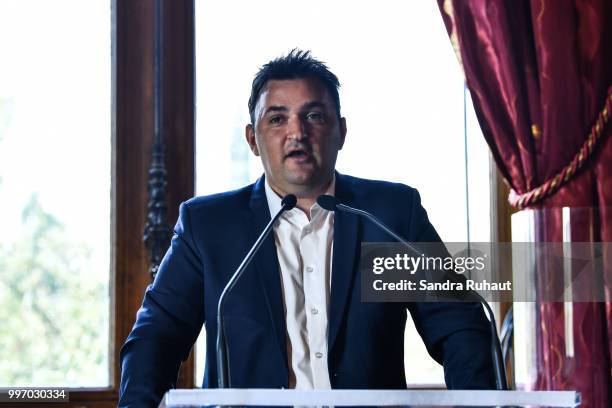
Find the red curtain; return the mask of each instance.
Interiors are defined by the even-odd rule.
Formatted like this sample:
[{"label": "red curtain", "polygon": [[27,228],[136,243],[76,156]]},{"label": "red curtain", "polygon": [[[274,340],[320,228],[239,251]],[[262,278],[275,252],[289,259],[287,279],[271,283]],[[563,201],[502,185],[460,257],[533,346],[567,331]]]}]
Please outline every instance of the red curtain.
[{"label": "red curtain", "polygon": [[[533,208],[589,207],[589,222],[578,221],[578,217],[571,221],[572,241],[612,241],[612,137],[612,123],[604,124],[601,120],[610,116],[602,114],[612,82],[612,0],[438,0],[444,21],[463,68],[482,130],[499,169],[517,196],[531,195],[527,203]],[[576,303],[572,305],[575,337],[575,358],[570,363],[553,359],[554,351],[563,346],[563,304],[539,304],[540,329],[537,340],[539,373],[536,387],[540,389],[576,389],[583,394],[583,407],[610,407],[612,397],[612,376],[610,356],[612,349],[612,302],[602,303]],[[553,242],[563,240],[560,212],[545,211],[538,219],[537,241]],[[600,118],[599,136],[584,158],[579,155],[598,117]],[[558,174],[580,158],[580,170],[576,169],[553,182]],[[531,198],[552,185],[554,193],[539,200]]]}]

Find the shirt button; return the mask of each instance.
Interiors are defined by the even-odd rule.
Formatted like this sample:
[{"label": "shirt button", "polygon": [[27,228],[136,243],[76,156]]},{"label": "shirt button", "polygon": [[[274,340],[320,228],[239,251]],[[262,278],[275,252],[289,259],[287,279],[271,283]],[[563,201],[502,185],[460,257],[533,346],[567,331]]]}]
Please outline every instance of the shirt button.
[{"label": "shirt button", "polygon": [[303,231],[305,234],[309,234],[311,232],[311,228],[309,227],[305,227],[303,230]]},{"label": "shirt button", "polygon": [[316,352],[315,354],[316,358],[320,359],[321,357],[322,359],[323,355],[321,352]]},{"label": "shirt button", "polygon": [[311,311],[311,313],[315,315],[318,314],[318,310],[316,308],[312,308]]},{"label": "shirt button", "polygon": [[306,266],[306,271],[310,273],[314,271],[314,268],[310,266],[308,266],[307,268]]}]

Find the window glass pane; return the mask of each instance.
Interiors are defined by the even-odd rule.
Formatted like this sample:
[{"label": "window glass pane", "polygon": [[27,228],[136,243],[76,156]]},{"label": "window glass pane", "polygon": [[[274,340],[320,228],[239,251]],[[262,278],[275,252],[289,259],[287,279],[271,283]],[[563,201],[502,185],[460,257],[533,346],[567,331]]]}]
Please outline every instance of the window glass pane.
[{"label": "window glass pane", "polygon": [[[375,2],[333,2],[315,0],[305,3],[268,0],[241,3],[239,14],[231,2],[197,0],[196,5],[197,119],[197,194],[206,194],[227,190],[253,182],[263,172],[259,159],[251,154],[244,137],[244,127],[249,121],[247,105],[252,77],[262,64],[296,47],[312,51],[315,57],[324,61],[339,78],[342,85],[340,92],[343,116],[347,118],[348,134],[337,164],[338,171],[356,176],[405,183],[418,189],[432,222],[444,241],[466,241],[468,237],[468,194],[470,220],[478,219],[469,233],[485,241],[489,240],[488,152],[477,126],[466,124],[465,117],[472,118],[471,101],[467,101],[468,113],[464,114],[464,78],[447,35],[436,1],[386,1]],[[413,326],[409,323],[406,336],[406,370],[408,382],[412,384],[443,384],[443,369],[430,359]],[[479,188],[466,189],[466,173],[477,183]],[[466,157],[481,165],[466,167]],[[203,349],[198,347],[198,361],[203,362]],[[200,384],[203,368],[201,364],[197,371]],[[466,156],[466,126],[469,130]]]},{"label": "window glass pane", "polygon": [[0,386],[109,386],[109,317],[111,134],[111,9],[110,0],[87,1],[75,0],[2,0],[0,6],[0,93],[0,299]]}]

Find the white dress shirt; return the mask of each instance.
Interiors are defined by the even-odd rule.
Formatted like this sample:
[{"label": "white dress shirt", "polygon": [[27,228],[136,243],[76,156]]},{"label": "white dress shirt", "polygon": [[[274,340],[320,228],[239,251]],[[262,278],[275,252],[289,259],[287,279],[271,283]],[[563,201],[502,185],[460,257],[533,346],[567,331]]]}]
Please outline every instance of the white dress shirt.
[{"label": "white dress shirt", "polygon": [[[287,333],[287,348],[289,363],[289,387],[297,389],[331,389],[328,367],[328,346],[327,342],[328,324],[328,309],[330,293],[334,214],[323,209],[316,202],[310,209],[310,221],[304,212],[296,207],[282,215],[273,227],[282,285]],[[267,200],[272,217],[281,209],[281,198],[272,190],[266,179],[265,188]],[[335,178],[326,193],[334,195]]]}]

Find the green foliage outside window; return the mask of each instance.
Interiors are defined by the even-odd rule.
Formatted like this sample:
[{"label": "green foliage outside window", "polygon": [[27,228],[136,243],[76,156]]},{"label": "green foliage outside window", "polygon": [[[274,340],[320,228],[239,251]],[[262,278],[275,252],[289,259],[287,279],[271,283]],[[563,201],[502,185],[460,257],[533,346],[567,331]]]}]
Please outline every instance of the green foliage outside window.
[{"label": "green foliage outside window", "polygon": [[[0,226],[1,235],[0,242],[0,387],[16,385],[25,386],[86,386],[108,382],[109,371],[107,358],[108,352],[108,306],[109,292],[108,283],[92,270],[90,259],[91,251],[86,242],[78,242],[67,234],[64,225],[50,213],[46,212],[37,194],[33,193],[22,210],[21,225],[17,230],[8,230]],[[0,150],[8,119],[7,109],[10,104],[5,100],[0,100]],[[19,174],[0,174],[0,204],[12,199],[2,191],[2,181]]]}]

